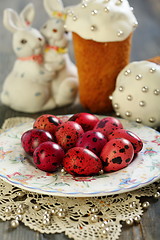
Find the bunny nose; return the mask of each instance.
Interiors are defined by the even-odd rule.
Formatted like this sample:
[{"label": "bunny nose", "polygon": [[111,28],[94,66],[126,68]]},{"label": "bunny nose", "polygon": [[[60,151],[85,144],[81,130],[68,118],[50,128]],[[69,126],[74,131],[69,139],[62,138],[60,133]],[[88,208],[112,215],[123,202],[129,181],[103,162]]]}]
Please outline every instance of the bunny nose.
[{"label": "bunny nose", "polygon": [[51,30],[56,33],[58,30],[56,29]]}]

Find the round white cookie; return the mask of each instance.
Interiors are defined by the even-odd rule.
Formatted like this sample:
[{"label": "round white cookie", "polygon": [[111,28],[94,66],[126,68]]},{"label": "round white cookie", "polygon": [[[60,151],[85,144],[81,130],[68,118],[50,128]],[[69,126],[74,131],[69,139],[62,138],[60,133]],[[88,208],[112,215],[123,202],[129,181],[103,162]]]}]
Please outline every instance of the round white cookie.
[{"label": "round white cookie", "polygon": [[117,116],[120,116],[126,119],[138,122],[151,127],[156,127],[160,126],[160,65],[152,62],[146,61],[140,61],[136,62],[133,62],[127,65],[120,73],[117,78],[115,90],[112,95],[111,100],[112,98],[112,104]]},{"label": "round white cookie", "polygon": [[129,4],[127,0],[82,0],[82,2],[76,6],[72,6],[67,9],[66,28],[68,31],[77,33],[79,35],[83,38],[93,40],[99,42],[109,42],[122,41],[126,39],[133,31],[138,25],[137,21]]}]

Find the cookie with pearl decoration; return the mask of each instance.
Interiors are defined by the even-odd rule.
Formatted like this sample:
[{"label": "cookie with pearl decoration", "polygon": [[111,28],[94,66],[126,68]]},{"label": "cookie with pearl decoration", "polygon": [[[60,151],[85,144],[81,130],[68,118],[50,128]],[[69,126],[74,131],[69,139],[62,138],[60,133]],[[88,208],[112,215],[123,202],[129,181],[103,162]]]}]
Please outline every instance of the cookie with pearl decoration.
[{"label": "cookie with pearl decoration", "polygon": [[115,90],[110,98],[112,100],[112,104],[117,116],[120,116],[128,120],[135,121],[151,127],[160,127],[160,106],[159,102],[160,98],[160,56],[158,56],[148,60],[140,61],[133,62],[127,65],[120,73],[117,78]]}]

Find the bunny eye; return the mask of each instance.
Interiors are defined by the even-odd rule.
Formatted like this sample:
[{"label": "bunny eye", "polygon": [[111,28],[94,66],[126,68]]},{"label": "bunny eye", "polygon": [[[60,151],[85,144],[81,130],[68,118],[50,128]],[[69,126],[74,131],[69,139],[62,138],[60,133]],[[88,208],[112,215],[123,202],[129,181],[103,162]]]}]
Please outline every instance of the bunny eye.
[{"label": "bunny eye", "polygon": [[43,28],[46,29],[47,27],[47,25],[44,25]]},{"label": "bunny eye", "polygon": [[39,41],[42,41],[42,38],[38,38]]},{"label": "bunny eye", "polygon": [[22,44],[26,44],[27,42],[27,40],[26,39],[22,39],[21,42]]},{"label": "bunny eye", "polygon": [[58,30],[56,29],[52,29],[52,30],[55,34]]}]

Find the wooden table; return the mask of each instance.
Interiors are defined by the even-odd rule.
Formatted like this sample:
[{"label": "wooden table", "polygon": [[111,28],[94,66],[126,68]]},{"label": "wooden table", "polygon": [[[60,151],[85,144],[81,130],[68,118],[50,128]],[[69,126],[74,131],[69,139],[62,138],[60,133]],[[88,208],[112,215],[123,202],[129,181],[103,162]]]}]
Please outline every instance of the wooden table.
[{"label": "wooden table", "polygon": [[[133,45],[131,57],[131,61],[142,60],[154,57],[160,54],[160,2],[159,0],[140,0],[138,1],[130,0],[130,5],[134,8],[134,12],[140,25],[134,33],[133,41]],[[140,224],[130,227],[124,227],[119,240],[159,240],[160,238],[159,215],[160,217],[160,202],[150,199],[151,205],[147,211],[144,214]],[[6,0],[0,2],[0,19],[1,17],[0,26],[0,90],[1,90],[3,81],[10,70],[11,70],[15,57],[12,50],[11,44],[12,36],[2,25],[2,20],[3,10],[9,6],[19,12],[20,12],[24,5],[30,2],[29,0],[23,1],[19,0],[9,1],[11,0]],[[8,222],[0,222],[0,239],[3,240],[29,240],[27,239],[36,240],[48,240],[55,239],[62,240],[69,239],[63,234],[57,234],[53,235],[41,234],[33,231],[22,225],[19,226],[15,231],[8,231]],[[43,113],[33,114],[27,114],[13,111],[13,110],[0,104],[0,125],[8,118],[18,116],[34,117],[35,118]],[[32,0],[38,10],[36,16],[34,26],[39,27],[48,19],[48,17],[43,8],[42,1]],[[47,113],[58,114],[66,114],[87,111],[81,105],[76,103],[74,105],[50,111]],[[70,5],[81,1],[75,0],[64,0],[64,5]],[[71,47],[71,58],[74,60],[73,52]]]}]

